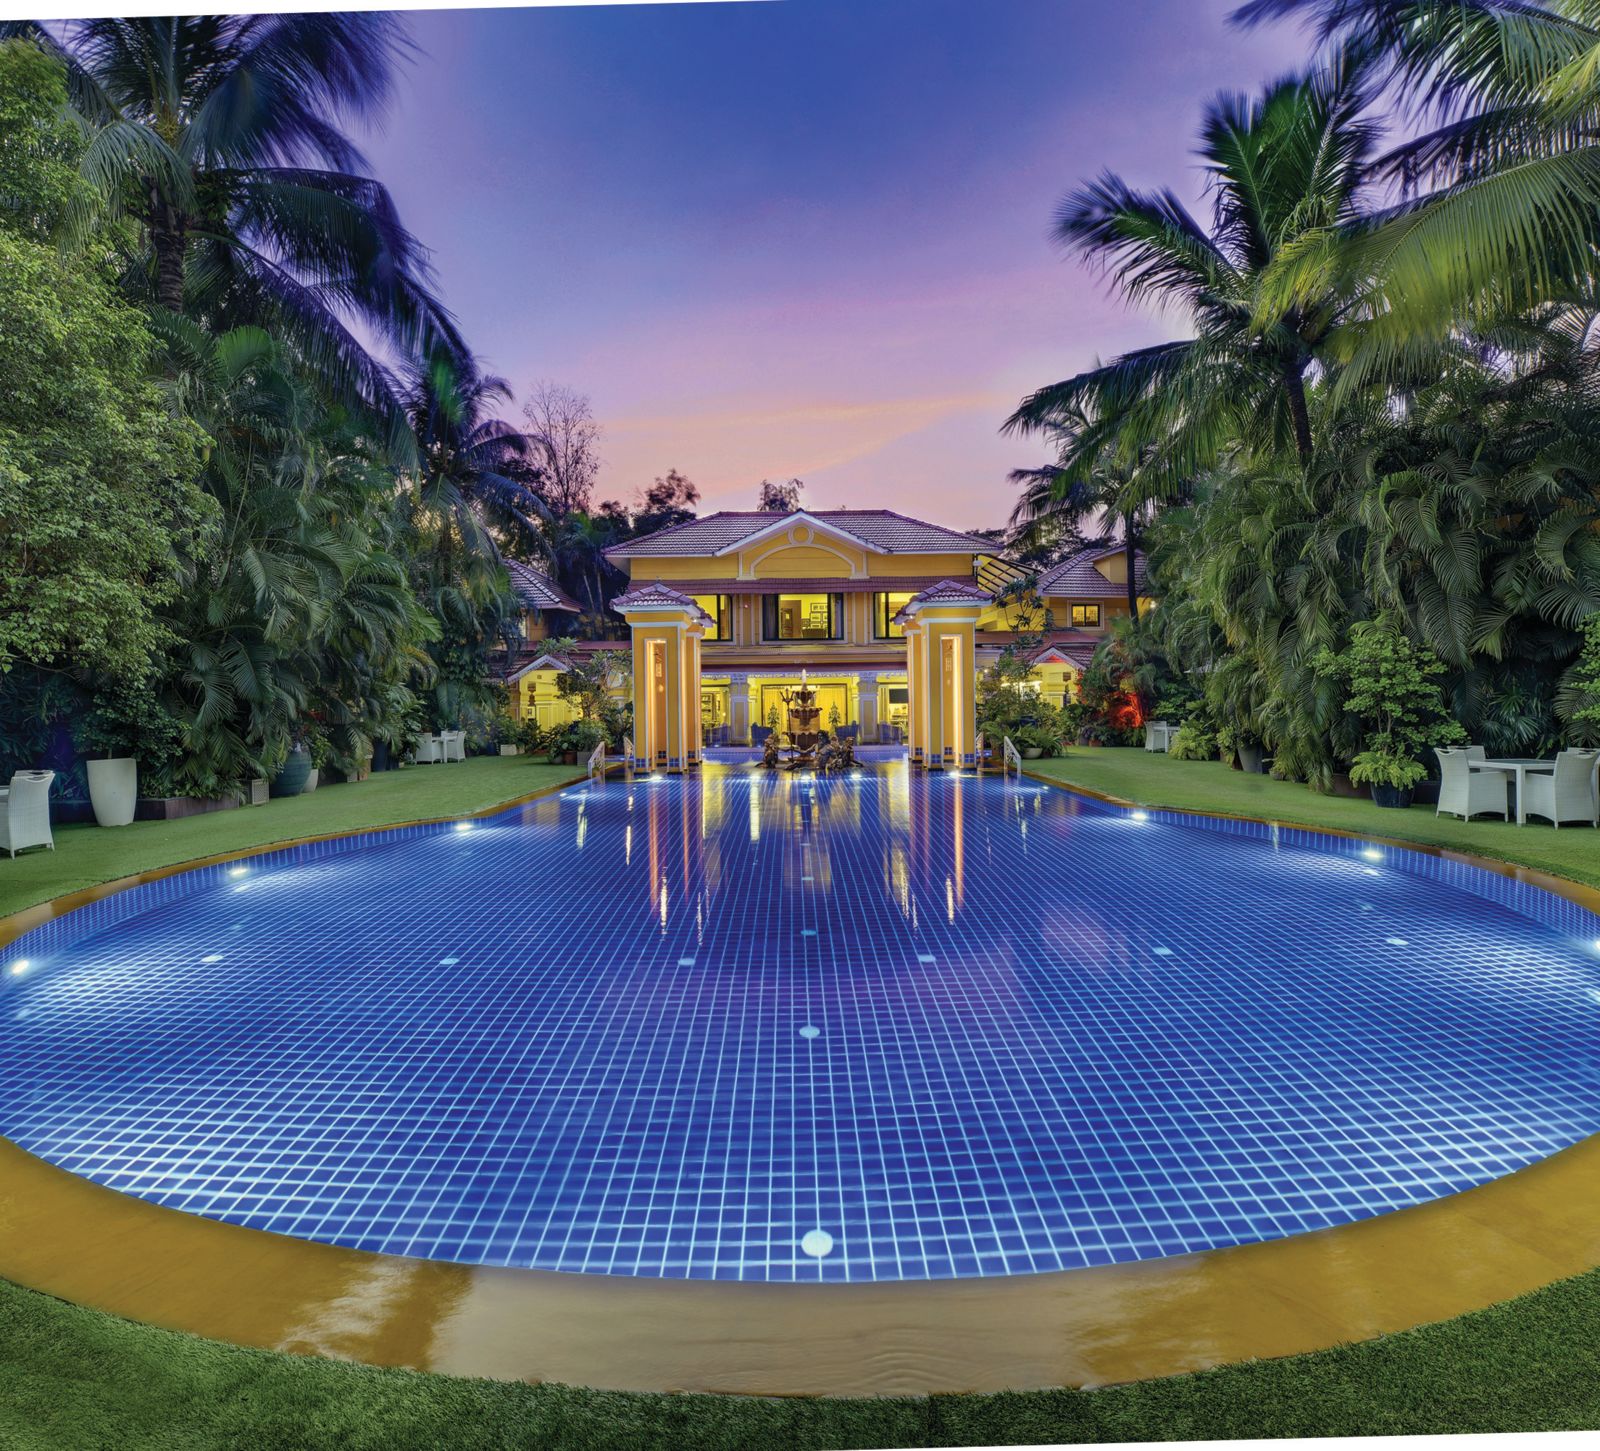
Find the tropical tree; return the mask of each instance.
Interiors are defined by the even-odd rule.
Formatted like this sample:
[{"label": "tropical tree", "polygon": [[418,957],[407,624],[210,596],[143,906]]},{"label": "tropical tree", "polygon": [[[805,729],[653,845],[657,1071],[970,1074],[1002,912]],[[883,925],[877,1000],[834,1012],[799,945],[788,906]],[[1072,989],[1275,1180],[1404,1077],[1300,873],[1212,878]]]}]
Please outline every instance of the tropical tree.
[{"label": "tropical tree", "polygon": [[591,629],[603,627],[609,600],[627,578],[606,560],[604,550],[627,534],[628,520],[619,508],[609,512],[603,507],[592,513],[581,510],[568,513],[554,526],[552,545],[559,575],[564,585],[582,603]]},{"label": "tropical tree", "polygon": [[406,354],[428,347],[465,351],[452,322],[433,294],[424,250],[400,222],[388,191],[374,179],[345,126],[372,118],[388,99],[406,42],[397,18],[376,12],[104,18],[66,21],[48,31],[34,22],[4,22],[0,36],[26,36],[58,57],[66,69],[72,102],[89,136],[80,167],[102,205],[131,217],[138,231],[127,282],[136,295],[173,313],[205,318],[216,331],[244,324],[262,326],[305,365],[352,397],[392,404],[394,382],[351,330],[356,324]]},{"label": "tropical tree", "polygon": [[167,640],[160,612],[180,591],[181,557],[201,550],[212,512],[195,484],[204,437],[190,422],[170,412],[148,375],[158,346],[140,314],[126,303],[93,253],[57,247],[55,238],[81,187],[75,170],[82,139],[60,116],[66,93],[58,67],[31,45],[0,43],[0,302],[0,609],[0,675],[16,663],[117,679],[142,678]]},{"label": "tropical tree", "polygon": [[1344,340],[1343,350],[1363,375],[1391,368],[1425,340],[1446,336],[1458,325],[1481,326],[1542,302],[1569,301],[1590,291],[1600,233],[1600,12],[1590,0],[1254,0],[1235,14],[1246,25],[1288,15],[1309,19],[1321,34],[1385,60],[1391,97],[1422,130],[1376,161],[1374,175],[1403,189],[1397,204],[1344,234],[1310,237],[1281,263],[1265,292],[1276,304],[1333,285],[1362,294],[1364,325]]},{"label": "tropical tree", "polygon": [[1146,529],[1160,508],[1182,498],[1185,484],[1168,469],[1162,447],[1156,442],[1138,443],[1099,427],[1080,405],[1072,405],[1041,430],[1057,445],[1057,462],[1039,468],[1014,470],[1009,478],[1023,489],[1010,517],[1008,544],[1025,552],[1074,553],[1119,542],[1126,554],[1128,616],[1138,615],[1136,561]]},{"label": "tropical tree", "polygon": [[419,461],[401,505],[408,532],[414,588],[442,627],[432,651],[437,669],[433,711],[439,723],[461,726],[491,712],[494,704],[487,666],[489,649],[508,638],[512,620],[509,580],[500,559],[502,545],[512,545],[518,553],[545,556],[549,548],[545,527],[554,523],[540,494],[535,449],[526,435],[492,411],[512,396],[505,380],[478,372],[471,360],[441,350],[413,369],[406,402]]},{"label": "tropical tree", "polygon": [[1142,192],[1110,172],[1068,196],[1057,217],[1055,235],[1077,255],[1105,270],[1125,300],[1184,312],[1195,335],[1129,353],[1031,394],[1004,425],[1009,432],[1088,426],[1083,446],[1092,453],[1114,438],[1132,437],[1134,448],[1160,437],[1175,468],[1191,472],[1240,440],[1291,448],[1306,462],[1315,448],[1306,379],[1349,314],[1351,298],[1336,287],[1263,311],[1260,282],[1283,252],[1309,233],[1355,226],[1367,206],[1367,170],[1378,132],[1370,110],[1370,67],[1353,47],[1304,73],[1284,78],[1255,99],[1224,93],[1206,108],[1200,148],[1212,195],[1212,226],[1203,228],[1172,191]]},{"label": "tropical tree", "polygon": [[186,733],[179,788],[197,795],[221,795],[251,776],[271,774],[313,723],[334,732],[342,761],[353,765],[369,754],[373,737],[393,737],[411,704],[411,688],[432,674],[423,646],[439,632],[415,599],[402,562],[391,550],[399,543],[392,472],[346,417],[297,377],[274,340],[259,329],[239,328],[214,338],[192,323],[169,319],[167,343],[174,365],[172,404],[199,420],[212,442],[202,480],[219,516],[203,556],[189,561],[187,584],[168,614],[173,641],[163,675],[171,709]]}]

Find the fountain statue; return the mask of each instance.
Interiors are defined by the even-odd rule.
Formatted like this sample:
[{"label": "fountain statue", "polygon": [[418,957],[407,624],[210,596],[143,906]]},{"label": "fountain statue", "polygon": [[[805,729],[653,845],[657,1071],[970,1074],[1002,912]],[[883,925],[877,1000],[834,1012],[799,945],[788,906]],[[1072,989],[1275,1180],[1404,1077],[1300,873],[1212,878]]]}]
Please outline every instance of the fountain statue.
[{"label": "fountain statue", "polygon": [[781,697],[787,712],[787,729],[782,743],[776,730],[767,737],[762,763],[769,768],[835,770],[858,765],[851,742],[826,739],[819,727],[821,712],[816,691],[809,686],[807,672],[802,668],[799,688],[782,691]]}]

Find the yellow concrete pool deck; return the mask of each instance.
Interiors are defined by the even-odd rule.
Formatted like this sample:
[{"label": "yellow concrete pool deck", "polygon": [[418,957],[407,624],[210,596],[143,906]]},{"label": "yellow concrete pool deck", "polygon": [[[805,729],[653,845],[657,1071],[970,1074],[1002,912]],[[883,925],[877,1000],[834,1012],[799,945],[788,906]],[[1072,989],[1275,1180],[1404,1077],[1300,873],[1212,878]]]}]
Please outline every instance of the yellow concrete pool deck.
[{"label": "yellow concrete pool deck", "polygon": [[[1108,1267],[998,1278],[850,1285],[794,1285],[641,1279],[469,1266],[350,1250],[208,1220],[120,1194],[54,1167],[0,1138],[0,1276],[55,1296],[140,1321],[246,1345],[446,1373],[621,1389],[793,1395],[913,1394],[1109,1384],[1355,1342],[1481,1308],[1600,1264],[1600,1138],[1593,1138],[1515,1174],[1426,1205],[1286,1239]],[[50,915],[156,875],[283,848],[284,843],[126,879],[0,920],[0,947]],[[1436,852],[1546,887],[1600,911],[1600,892],[1568,881],[1455,852]]]}]

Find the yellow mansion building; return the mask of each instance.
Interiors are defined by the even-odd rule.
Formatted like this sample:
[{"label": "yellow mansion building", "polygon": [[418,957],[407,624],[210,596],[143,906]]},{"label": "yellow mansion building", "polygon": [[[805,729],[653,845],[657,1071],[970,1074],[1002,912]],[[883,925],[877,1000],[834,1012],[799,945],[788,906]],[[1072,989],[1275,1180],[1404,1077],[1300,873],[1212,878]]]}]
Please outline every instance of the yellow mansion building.
[{"label": "yellow mansion building", "polygon": [[[798,684],[802,671],[818,695],[824,725],[867,743],[904,742],[921,765],[960,765],[972,758],[972,684],[1019,632],[1043,635],[1031,661],[1039,690],[1058,701],[1067,695],[1113,619],[1128,612],[1127,556],[1120,548],[1078,556],[1040,576],[1034,589],[1019,594],[1022,571],[999,555],[989,540],[885,509],[714,513],[614,546],[607,555],[631,580],[612,606],[630,625],[631,641],[583,642],[576,652],[631,651],[637,764],[676,769],[692,767],[706,745],[752,745],[784,721],[783,693]],[[541,574],[513,564],[513,581],[528,613],[525,642],[506,670],[519,714],[558,725],[568,714],[554,682],[573,661],[542,650],[546,615],[578,608]],[[1143,594],[1142,561],[1136,561],[1135,593]]]}]

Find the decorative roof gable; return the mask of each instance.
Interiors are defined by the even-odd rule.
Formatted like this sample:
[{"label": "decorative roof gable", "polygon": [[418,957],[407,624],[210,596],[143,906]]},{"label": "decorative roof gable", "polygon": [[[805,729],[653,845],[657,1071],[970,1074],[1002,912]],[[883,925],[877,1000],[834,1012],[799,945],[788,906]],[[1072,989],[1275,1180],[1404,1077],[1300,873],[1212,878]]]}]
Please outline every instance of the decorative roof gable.
[{"label": "decorative roof gable", "polygon": [[613,599],[611,607],[619,613],[657,609],[674,609],[687,612],[705,624],[715,623],[711,617],[689,596],[656,581],[632,588]]},{"label": "decorative roof gable", "polygon": [[885,510],[801,510],[783,513],[768,511],[723,511],[674,525],[647,536],[612,546],[605,553],[612,560],[654,557],[711,557],[731,552],[798,521],[844,538],[871,553],[992,553],[994,545],[981,538]]},{"label": "decorative roof gable", "polygon": [[913,618],[921,609],[928,606],[949,605],[984,606],[993,603],[993,595],[972,581],[944,579],[915,595],[894,617],[897,622]]}]

